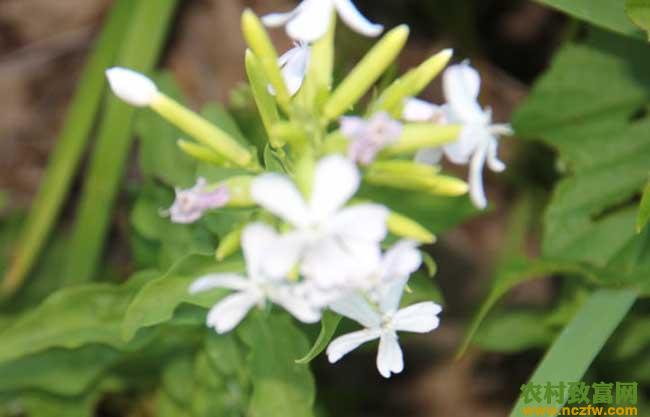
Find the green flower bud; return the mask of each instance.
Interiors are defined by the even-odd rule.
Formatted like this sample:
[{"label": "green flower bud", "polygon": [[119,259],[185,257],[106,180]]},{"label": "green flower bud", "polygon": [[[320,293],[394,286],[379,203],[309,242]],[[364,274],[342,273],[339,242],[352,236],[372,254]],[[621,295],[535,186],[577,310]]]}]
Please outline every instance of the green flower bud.
[{"label": "green flower bud", "polygon": [[273,96],[269,93],[268,86],[268,81],[264,75],[259,60],[251,50],[246,50],[245,61],[246,70],[254,99],[271,144],[275,148],[283,146],[283,143],[276,141],[272,131],[273,125],[279,120],[277,108]]},{"label": "green flower bud", "polygon": [[395,235],[414,240],[421,243],[426,244],[434,243],[436,239],[434,235],[424,227],[414,220],[400,214],[391,211],[387,221],[388,230]]},{"label": "green flower bud", "polygon": [[417,95],[445,68],[454,53],[451,49],[446,49],[431,57],[417,67],[396,80],[382,93],[373,106],[373,112],[384,111],[390,113],[393,117],[400,118],[402,112],[404,100]]},{"label": "green flower bud", "polygon": [[323,111],[326,120],[332,120],[338,117],[350,109],[371,87],[380,77],[397,56],[406,42],[409,32],[408,26],[401,25],[387,33],[366,55],[339,85],[325,104]]},{"label": "green flower bud", "polygon": [[186,108],[170,98],[162,94],[157,94],[149,106],[164,118],[191,136],[204,145],[241,167],[251,167],[256,165],[251,152],[240,144],[228,134],[206,120],[196,113]]},{"label": "green flower bud", "polygon": [[177,146],[186,154],[200,161],[215,165],[228,167],[232,165],[229,162],[211,149],[205,146],[188,141],[180,139],[177,142]]},{"label": "green flower bud", "polygon": [[269,37],[267,32],[259,18],[250,10],[245,10],[242,16],[242,28],[243,34],[250,48],[258,59],[261,67],[265,73],[266,77],[273,87],[276,93],[276,100],[284,110],[288,113],[290,100],[290,96],[288,91],[278,63],[278,55]]},{"label": "green flower bud", "polygon": [[215,253],[216,260],[220,262],[229,256],[235,253],[240,249],[241,243],[241,238],[243,227],[237,227],[227,234],[221,239]]},{"label": "green flower bud", "polygon": [[453,125],[442,125],[418,123],[414,124],[408,124],[404,125],[402,135],[397,142],[385,148],[382,153],[386,155],[391,155],[408,154],[413,153],[420,149],[427,148],[434,148],[455,141],[458,137],[460,133],[461,127]]}]

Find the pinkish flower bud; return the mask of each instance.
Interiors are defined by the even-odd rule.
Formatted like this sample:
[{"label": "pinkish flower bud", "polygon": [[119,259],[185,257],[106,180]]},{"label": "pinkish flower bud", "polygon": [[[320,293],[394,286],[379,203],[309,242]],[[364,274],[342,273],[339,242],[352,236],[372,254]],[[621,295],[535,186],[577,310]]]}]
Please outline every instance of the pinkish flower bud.
[{"label": "pinkish flower bud", "polygon": [[358,117],[343,117],[340,121],[342,134],[351,141],[348,151],[348,155],[350,159],[362,165],[367,165],[373,162],[377,154],[387,146],[396,142],[402,134],[403,125],[399,121],[392,119],[386,112],[379,112],[368,120]]},{"label": "pinkish flower bud", "polygon": [[195,222],[202,217],[205,211],[222,207],[226,205],[231,197],[227,186],[220,186],[215,189],[211,189],[204,178],[199,178],[194,186],[188,189],[176,189],[176,196],[173,204],[168,211],[172,222],[186,224]]}]

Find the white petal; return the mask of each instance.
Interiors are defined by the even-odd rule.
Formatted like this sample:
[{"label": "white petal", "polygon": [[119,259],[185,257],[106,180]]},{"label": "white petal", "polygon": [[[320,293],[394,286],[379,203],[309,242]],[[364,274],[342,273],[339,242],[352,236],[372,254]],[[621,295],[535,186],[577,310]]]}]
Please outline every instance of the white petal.
[{"label": "white petal", "polygon": [[360,175],[355,165],[346,158],[339,155],[335,155],[321,159],[317,164],[314,175],[314,180],[310,202],[310,208],[317,218],[322,220],[326,219],[334,213],[346,203],[355,193],[358,189],[360,182]]},{"label": "white petal", "polygon": [[444,146],[445,155],[449,158],[450,161],[456,164],[467,164],[471,156],[475,151],[479,143],[485,136],[486,131],[484,126],[479,124],[464,125],[461,131],[458,140],[449,144]]},{"label": "white petal", "polygon": [[[258,280],[265,279],[268,272],[265,268],[264,262],[269,256],[269,250],[275,247],[279,237],[273,228],[263,223],[257,222],[246,226],[242,233],[241,242],[247,269],[250,278]],[[287,272],[289,270],[277,272],[280,274]]]},{"label": "white petal", "polygon": [[441,113],[440,106],[438,106],[423,100],[415,98],[411,98],[405,101],[402,117],[404,120],[412,122],[430,122],[438,115]]},{"label": "white petal", "polygon": [[399,305],[405,285],[408,281],[408,277],[400,277],[386,282],[380,289],[380,308],[382,312],[387,313],[394,312],[398,310]]},{"label": "white petal", "polygon": [[262,17],[262,21],[265,26],[270,27],[277,27],[282,26],[286,24],[299,13],[300,9],[300,5],[293,10],[289,12],[285,13],[276,13],[268,14]]},{"label": "white petal", "polygon": [[297,230],[278,237],[271,246],[267,248],[261,265],[264,272],[274,279],[284,278],[295,266],[298,262],[300,257],[308,243],[303,234]]},{"label": "white petal", "polygon": [[381,316],[376,310],[364,297],[359,294],[354,294],[336,301],[329,306],[331,310],[339,314],[355,321],[367,328],[376,328],[380,326],[381,322]]},{"label": "white petal", "polygon": [[237,274],[219,273],[202,276],[194,281],[189,288],[189,292],[193,294],[196,293],[211,290],[217,288],[224,288],[236,290],[244,290],[250,287],[251,283],[248,279]]},{"label": "white petal", "polygon": [[314,281],[321,287],[325,289],[330,289],[345,284],[348,276],[352,273],[351,268],[355,266],[354,258],[340,242],[333,238],[323,238],[309,245],[303,257],[301,265],[301,271],[303,275],[309,279]]},{"label": "white petal", "polygon": [[346,239],[358,239],[359,241],[371,243],[379,243],[386,237],[387,231],[387,221],[389,214],[389,210],[382,205],[365,203],[351,206],[343,209],[335,215],[330,224],[330,231]]},{"label": "white petal", "polygon": [[290,95],[295,95],[299,90],[303,82],[306,75],[310,58],[310,46],[301,46],[294,48],[296,52],[289,57],[283,67],[282,72],[284,80]]},{"label": "white petal", "polygon": [[158,89],[154,83],[144,75],[130,69],[119,67],[114,67],[106,70],[106,75],[113,93],[122,100],[134,106],[143,107],[150,105],[151,103],[158,94]]},{"label": "white petal", "polygon": [[275,303],[281,306],[289,312],[293,316],[300,321],[304,323],[314,323],[319,321],[321,317],[320,309],[313,306],[304,298],[299,295],[296,291],[289,287],[284,287],[273,292],[271,299]]},{"label": "white petal", "polygon": [[478,209],[485,209],[487,206],[487,200],[484,191],[482,173],[486,158],[486,146],[480,146],[476,151],[472,158],[469,170],[469,188],[471,200]]},{"label": "white petal", "polygon": [[228,296],[223,299],[210,310],[207,319],[207,325],[214,328],[220,334],[228,332],[238,325],[252,307],[262,300],[259,293],[252,291],[243,291]]},{"label": "white petal", "polygon": [[385,254],[382,261],[383,270],[387,279],[394,279],[408,277],[419,268],[422,262],[422,256],[420,252],[417,248],[417,243],[407,240],[401,240],[390,248]]},{"label": "white petal", "polygon": [[253,182],[251,188],[251,194],[253,199],[260,205],[269,211],[296,226],[306,226],[309,222],[309,216],[306,204],[300,192],[288,178],[279,174],[270,173],[259,176]]},{"label": "white petal", "polygon": [[375,24],[371,22],[360,13],[351,0],[334,0],[335,6],[341,18],[350,28],[359,33],[369,37],[375,37],[381,34],[383,30],[383,26],[379,24]]},{"label": "white petal", "polygon": [[331,0],[304,0],[300,7],[300,12],[286,25],[287,33],[292,39],[307,42],[312,42],[317,40],[324,36],[327,31],[330,21],[330,17],[333,10],[333,5]]},{"label": "white petal", "polygon": [[485,115],[477,100],[480,89],[480,76],[476,70],[466,63],[462,63],[448,67],[443,74],[443,88],[445,96],[453,114],[464,123],[485,123]]},{"label": "white petal", "polygon": [[402,372],[404,367],[402,350],[398,342],[398,338],[395,332],[386,332],[381,335],[376,363],[379,371],[382,376],[389,379],[392,373],[398,373]]},{"label": "white petal", "polygon": [[442,310],[441,306],[433,302],[422,302],[407,307],[398,311],[393,318],[393,324],[396,331],[405,331],[419,333],[427,333],[437,328],[440,321],[437,316]]},{"label": "white petal", "polygon": [[350,333],[339,337],[333,340],[329,345],[326,352],[330,363],[335,363],[348,353],[365,343],[380,337],[380,330],[369,330],[367,329],[359,331]]},{"label": "white petal", "polygon": [[487,162],[488,166],[492,171],[496,172],[500,172],[504,171],[506,167],[504,163],[498,159],[498,141],[496,138],[492,138],[489,142],[487,152]]},{"label": "white petal", "polygon": [[418,151],[415,156],[414,161],[425,164],[434,165],[439,164],[443,154],[443,148],[426,148]]}]

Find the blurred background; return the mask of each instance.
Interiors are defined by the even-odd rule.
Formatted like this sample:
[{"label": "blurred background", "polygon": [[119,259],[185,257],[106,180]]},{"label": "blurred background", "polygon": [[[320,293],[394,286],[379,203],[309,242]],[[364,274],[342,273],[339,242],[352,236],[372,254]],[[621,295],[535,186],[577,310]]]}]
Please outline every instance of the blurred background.
[{"label": "blurred background", "polygon": [[[517,207],[517,194],[524,185],[550,191],[554,178],[549,149],[509,138],[501,143],[503,159],[510,163],[508,172],[497,179],[489,175],[487,187],[493,210],[445,234],[432,250],[439,267],[437,278],[447,303],[441,330],[420,338],[410,348],[406,372],[385,383],[375,374],[373,351],[354,353],[356,357],[331,368],[321,357],[314,363],[322,406],[333,416],[505,416],[543,352],[542,347],[511,354],[470,350],[460,361],[453,361],[454,353],[461,341],[467,320],[483,298],[512,213]],[[2,214],[19,214],[29,208],[53,147],[83,64],[112,2],[108,0],[0,0],[0,189]],[[552,55],[568,32],[567,18],[529,0],[355,0],[356,5],[370,18],[389,27],[405,22],[412,27],[412,36],[400,59],[401,68],[413,66],[440,49],[454,47],[457,60],[469,59],[481,71],[484,84],[481,101],[492,106],[498,122],[507,122],[514,108],[525,98],[533,81],[547,66]],[[215,99],[237,110],[238,96],[232,94],[244,80],[244,42],[239,30],[240,13],[249,6],[259,14],[292,9],[296,2],[285,0],[184,0],[177,14],[159,66],[171,71],[194,109]],[[108,255],[120,276],[132,272],[126,228],[128,210],[124,200],[114,214]],[[505,301],[510,305],[544,306],[550,303],[558,289],[554,280],[536,280],[518,287]],[[369,45],[368,41],[342,29],[340,35],[349,38],[339,53],[353,62]],[[72,193],[62,218],[63,224],[72,220],[80,181]],[[291,45],[281,29],[272,32],[278,50],[285,50]],[[435,82],[424,95],[430,100],[441,101],[440,82]],[[534,232],[523,241],[528,252],[535,255],[537,236]],[[129,178],[138,178],[134,155]],[[464,177],[465,169],[449,166],[450,170]],[[100,408],[100,415],[120,415]]]}]

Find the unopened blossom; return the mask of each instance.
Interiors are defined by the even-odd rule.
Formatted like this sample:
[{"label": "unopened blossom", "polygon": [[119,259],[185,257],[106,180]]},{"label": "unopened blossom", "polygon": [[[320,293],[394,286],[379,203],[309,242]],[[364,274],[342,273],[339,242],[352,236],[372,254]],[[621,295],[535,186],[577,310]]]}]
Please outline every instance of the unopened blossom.
[{"label": "unopened blossom", "polygon": [[[285,84],[291,96],[295,95],[300,89],[304,81],[307,72],[311,54],[311,48],[307,42],[295,42],[294,47],[283,54],[278,60],[278,64],[281,68]],[[275,94],[273,87],[269,85],[269,90],[271,94]]]},{"label": "unopened blossom", "polygon": [[403,126],[399,121],[392,119],[388,113],[384,112],[378,112],[368,120],[355,116],[348,116],[340,118],[341,132],[350,142],[348,150],[348,155],[350,159],[362,165],[367,165],[373,162],[377,154],[387,146],[397,142],[402,133]]},{"label": "unopened blossom", "polygon": [[167,212],[174,223],[178,223],[185,224],[192,223],[200,219],[206,211],[222,207],[226,205],[230,198],[230,192],[226,186],[220,186],[212,189],[204,178],[199,178],[193,187],[186,189],[175,188],[176,195],[173,204]]},{"label": "unopened blossom", "polygon": [[326,352],[330,363],[335,363],[345,355],[363,344],[373,340],[379,339],[379,347],[376,362],[377,368],[381,375],[388,379],[392,374],[403,372],[404,366],[403,354],[398,341],[398,331],[421,333],[427,333],[437,328],[439,324],[438,314],[442,311],[441,307],[433,302],[423,302],[399,309],[399,303],[408,277],[392,281],[386,284],[379,300],[375,303],[370,301],[360,293],[352,295],[334,303],[329,307],[334,311],[357,322],[362,325],[365,329],[341,336],[333,340],[328,347]]},{"label": "unopened blossom", "polygon": [[286,275],[292,266],[291,262],[283,262],[283,258],[275,259],[269,258],[269,253],[277,244],[279,238],[273,229],[266,225],[259,223],[255,223],[246,227],[242,233],[242,247],[246,264],[247,276],[233,273],[218,273],[207,275],[196,280],[190,287],[190,292],[195,293],[216,288],[224,288],[236,291],[218,302],[209,312],[207,318],[207,325],[221,334],[229,331],[236,327],[251,309],[256,306],[263,307],[267,300],[281,306],[299,320],[306,323],[312,323],[320,320],[321,314],[319,310],[314,308],[301,297],[296,285],[286,279]]},{"label": "unopened blossom", "polygon": [[155,84],[147,77],[135,71],[126,68],[118,67],[114,67],[106,70],[106,75],[110,86],[115,95],[124,101],[134,106],[141,107],[149,106],[159,92]]},{"label": "unopened blossom", "polygon": [[275,13],[264,16],[262,20],[266,26],[273,27],[286,26],[287,34],[294,40],[306,42],[312,42],[321,38],[327,31],[332,13],[336,10],[341,18],[350,28],[359,33],[371,37],[376,37],[384,30],[382,25],[372,23],[360,13],[351,0],[303,0],[295,9],[287,13]]},{"label": "unopened blossom", "polygon": [[[469,176],[470,196],[475,205],[480,208],[485,208],[487,204],[483,186],[482,171],[486,162],[491,171],[500,172],[505,169],[505,164],[499,160],[497,156],[499,136],[512,134],[512,128],[507,124],[492,124],[492,110],[482,108],[478,101],[480,86],[480,74],[466,62],[448,68],[443,75],[443,87],[447,104],[443,106],[438,106],[417,100],[410,100],[406,103],[403,116],[406,121],[426,121],[444,124],[456,124],[462,126],[461,133],[456,141],[443,147],[444,154],[455,164],[470,164]],[[434,160],[436,153],[429,151],[427,157]]]},{"label": "unopened blossom", "polygon": [[274,173],[264,174],[253,181],[251,191],[253,199],[260,205],[292,226],[292,230],[285,234],[273,253],[273,257],[300,262],[300,272],[315,285],[326,289],[345,284],[349,277],[365,270],[379,255],[381,242],[387,234],[387,224],[388,210],[381,205],[366,203],[344,207],[360,186],[360,175],[355,165],[344,157],[336,155],[321,159],[316,165],[310,194],[306,199],[288,177]]}]

